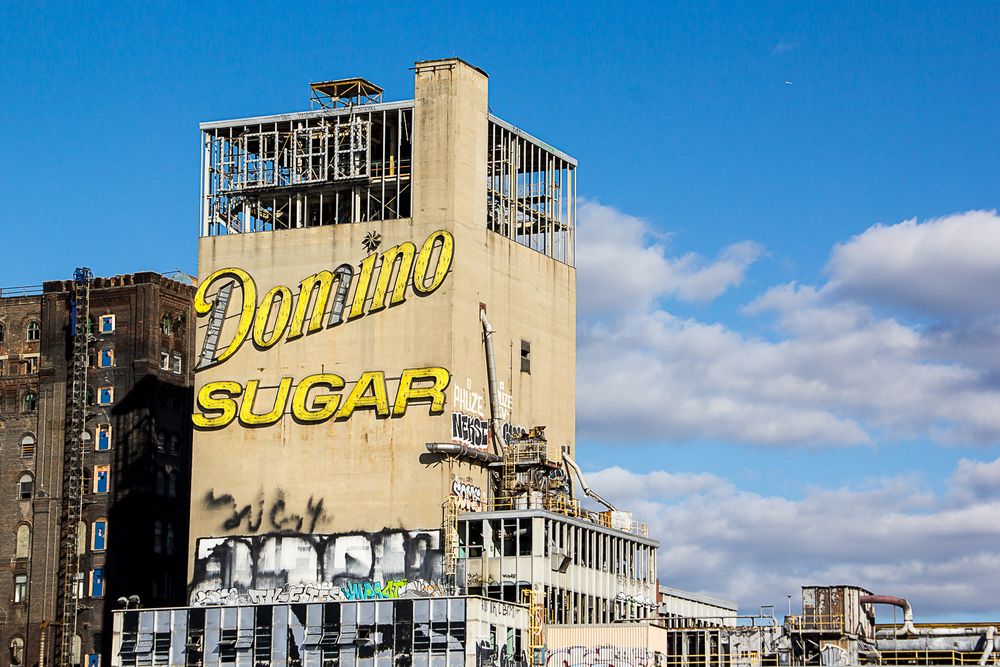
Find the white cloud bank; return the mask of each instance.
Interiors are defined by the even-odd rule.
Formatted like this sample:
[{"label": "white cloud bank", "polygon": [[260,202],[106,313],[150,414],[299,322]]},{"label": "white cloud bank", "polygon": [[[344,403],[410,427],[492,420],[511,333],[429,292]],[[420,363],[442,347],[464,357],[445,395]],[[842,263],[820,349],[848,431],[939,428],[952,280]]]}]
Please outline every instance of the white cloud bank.
[{"label": "white cloud bank", "polygon": [[745,316],[774,318],[776,338],[771,341],[749,336],[724,326],[677,317],[662,306],[667,300],[708,301],[741,284],[749,267],[764,254],[761,247],[749,242],[729,246],[713,261],[689,254],[673,258],[647,222],[591,201],[580,206],[578,368],[578,425],[581,438],[621,441],[676,441],[712,439],[760,445],[821,446],[866,445],[881,439],[930,438],[939,442],[998,443],[1000,435],[1000,290],[987,287],[1000,285],[1000,219],[995,212],[974,211],[920,223],[911,220],[892,226],[876,226],[834,248],[828,266],[829,282],[820,286],[789,284],[768,289],[744,309]]},{"label": "white cloud bank", "polygon": [[650,533],[662,542],[658,562],[661,583],[736,599],[745,612],[755,612],[759,605],[772,604],[781,610],[789,592],[797,602],[801,584],[857,584],[879,593],[908,597],[919,618],[944,614],[993,615],[1000,613],[1000,530],[1000,461],[987,462],[960,460],[949,482],[950,491],[939,495],[928,492],[918,477],[898,477],[863,483],[858,487],[811,489],[799,501],[747,492],[714,475],[673,474],[661,471],[638,474],[616,467],[586,474],[591,485],[650,524]]}]

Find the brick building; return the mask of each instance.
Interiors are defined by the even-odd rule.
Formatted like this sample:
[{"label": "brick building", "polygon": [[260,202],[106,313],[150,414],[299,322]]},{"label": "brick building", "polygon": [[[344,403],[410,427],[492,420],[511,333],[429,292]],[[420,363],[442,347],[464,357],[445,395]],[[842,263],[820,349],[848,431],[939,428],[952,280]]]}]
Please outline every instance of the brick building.
[{"label": "brick building", "polygon": [[[0,437],[0,476],[5,494],[16,502],[3,502],[0,516],[0,562],[8,564],[9,575],[0,577],[0,595],[7,595],[6,616],[0,617],[7,648],[0,665],[99,664],[111,631],[104,633],[105,623],[120,597],[138,596],[142,604],[175,604],[185,601],[185,548],[187,540],[191,429],[190,425],[193,286],[149,272],[94,279],[89,283],[89,308],[84,401],[85,428],[74,438],[72,386],[74,347],[74,303],[82,311],[82,301],[72,281],[45,282],[40,294],[0,298],[0,321],[4,334],[0,346],[2,406]],[[59,565],[66,557],[74,542],[76,557],[69,567]],[[69,452],[78,450],[77,465],[67,466]],[[75,530],[67,529],[67,517],[79,515]],[[73,486],[68,484],[70,469],[81,470]]]}]

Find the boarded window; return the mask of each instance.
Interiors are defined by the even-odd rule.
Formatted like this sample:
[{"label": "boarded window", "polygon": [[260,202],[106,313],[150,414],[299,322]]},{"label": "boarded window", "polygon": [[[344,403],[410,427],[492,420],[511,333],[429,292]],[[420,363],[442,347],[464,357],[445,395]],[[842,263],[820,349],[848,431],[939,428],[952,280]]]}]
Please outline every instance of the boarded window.
[{"label": "boarded window", "polygon": [[100,334],[106,334],[114,332],[116,324],[115,315],[111,314],[105,314],[100,317]]},{"label": "boarded window", "polygon": [[114,400],[114,387],[108,386],[98,388],[98,405],[110,405]]},{"label": "boarded window", "polygon": [[100,351],[99,362],[99,366],[102,368],[110,368],[114,366],[114,350],[110,348],[105,348]]},{"label": "boarded window", "polygon": [[104,581],[103,568],[96,568],[91,572],[90,591],[90,595],[93,597],[103,597],[104,591]]},{"label": "boarded window", "polygon": [[31,530],[29,524],[20,524],[16,531],[15,558],[29,558],[30,552]]},{"label": "boarded window", "polygon": [[29,459],[34,459],[36,442],[35,437],[31,434],[27,434],[22,437],[20,453],[22,458]]},{"label": "boarded window", "polygon": [[94,467],[94,493],[107,493],[109,489],[109,465],[99,465]]},{"label": "boarded window", "polygon": [[107,519],[103,518],[99,518],[94,521],[92,531],[92,539],[91,546],[93,551],[103,551],[106,549],[107,537]]},{"label": "boarded window", "polygon": [[111,443],[111,424],[102,424],[97,427],[97,436],[96,449],[99,451],[105,451],[110,449]]}]

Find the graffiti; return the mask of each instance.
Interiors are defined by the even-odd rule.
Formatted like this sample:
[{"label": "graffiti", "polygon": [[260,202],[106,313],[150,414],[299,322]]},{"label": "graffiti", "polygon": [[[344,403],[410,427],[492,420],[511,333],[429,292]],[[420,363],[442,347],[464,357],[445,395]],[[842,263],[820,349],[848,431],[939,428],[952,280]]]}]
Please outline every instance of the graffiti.
[{"label": "graffiti", "polygon": [[207,510],[223,510],[230,513],[221,524],[222,530],[234,530],[245,525],[246,531],[259,532],[266,516],[268,523],[266,531],[294,533],[315,531],[317,525],[330,519],[324,509],[324,500],[310,496],[303,510],[299,513],[289,512],[286,506],[284,490],[278,487],[272,500],[265,506],[265,495],[262,489],[253,503],[239,506],[233,496],[227,493],[216,496],[213,488],[206,493],[204,504]]},{"label": "graffiti", "polygon": [[282,377],[277,386],[265,390],[274,397],[264,401],[264,407],[256,406],[261,380],[249,380],[245,385],[229,380],[206,382],[199,391],[195,400],[198,411],[192,415],[193,425],[204,430],[224,428],[236,420],[243,426],[258,427],[275,425],[289,412],[297,423],[318,424],[334,419],[340,421],[350,419],[356,411],[371,409],[378,418],[403,417],[410,404],[429,403],[429,414],[440,414],[444,411],[445,390],[450,382],[450,371],[441,367],[403,369],[390,407],[385,371],[364,371],[341,402],[340,392],[347,384],[342,376],[331,373],[320,373],[306,376],[296,386],[292,377]]},{"label": "graffiti", "polygon": [[[441,530],[414,530],[385,529],[377,532],[357,532],[331,535],[274,533],[260,535],[202,538],[198,540],[189,599],[193,602],[214,595],[222,596],[233,590],[239,595],[250,595],[251,590],[262,591],[284,589],[290,597],[293,592],[290,586],[320,587],[315,595],[335,599],[346,599],[341,588],[357,582],[385,582],[405,580],[405,585],[395,588],[398,596],[408,595],[414,597],[437,594],[434,582],[442,580]],[[256,522],[262,514],[252,510],[248,520]],[[304,588],[298,595],[306,595]]]},{"label": "graffiti", "polygon": [[242,592],[234,587],[218,589],[205,589],[196,591],[191,601],[192,607],[275,604],[315,602],[336,602],[381,599],[397,599],[439,597],[446,595],[445,589],[440,582],[423,580],[411,581],[403,579],[389,581],[384,583],[367,581],[353,582],[337,585],[332,582],[320,582],[313,584],[290,584],[275,588],[249,588]]},{"label": "graffiti", "polygon": [[450,494],[458,500],[458,509],[462,511],[477,512],[484,511],[483,494],[482,489],[472,483],[471,479],[461,479],[454,475]]},{"label": "graffiti", "polygon": [[464,387],[456,383],[453,389],[453,409],[459,412],[484,418],[486,415],[487,405],[483,394],[476,392],[472,388],[472,380],[468,377]]},{"label": "graffiti", "polygon": [[635,594],[631,594],[621,591],[615,596],[615,602],[626,604],[634,604],[645,607],[651,608],[656,607],[655,601],[641,592]]},{"label": "graffiti", "polygon": [[[371,253],[361,261],[356,285],[354,270],[350,265],[340,265],[332,272],[325,269],[300,280],[297,298],[287,286],[279,285],[272,288],[257,303],[257,286],[250,274],[240,268],[230,267],[217,270],[205,278],[195,296],[195,309],[199,318],[211,314],[215,335],[206,335],[197,370],[223,363],[234,355],[250,335],[257,348],[268,349],[285,336],[286,343],[323,330],[326,313],[331,312],[328,328],[344,322],[342,315],[351,285],[355,287],[347,322],[405,301],[407,288],[421,295],[430,294],[440,287],[450,271],[455,241],[449,232],[440,229],[427,237],[418,253],[414,244],[407,241],[380,253]],[[220,323],[227,318],[231,291],[234,282],[243,295],[238,322],[231,339],[220,354],[213,354],[219,346]],[[214,299],[209,300],[208,291],[220,283]],[[376,277],[374,292],[369,296],[373,281]],[[334,293],[333,284],[336,279],[339,288]],[[205,354],[210,344],[213,349],[212,354]],[[225,301],[225,308],[218,307],[218,303]],[[434,265],[430,262],[436,253]]]},{"label": "graffiti", "polygon": [[497,417],[502,421],[506,421],[509,419],[513,409],[513,397],[511,393],[507,391],[503,381],[498,381],[498,387],[497,398],[498,402],[497,409]]},{"label": "graffiti", "polygon": [[452,416],[452,440],[474,448],[483,450],[487,449],[489,441],[489,421],[486,419],[453,411]]},{"label": "graffiti", "polygon": [[551,649],[547,651],[545,661],[546,667],[657,667],[664,663],[663,658],[664,654],[644,648],[625,648],[618,646],[603,646],[599,647],[583,646],[573,646],[559,649]]}]

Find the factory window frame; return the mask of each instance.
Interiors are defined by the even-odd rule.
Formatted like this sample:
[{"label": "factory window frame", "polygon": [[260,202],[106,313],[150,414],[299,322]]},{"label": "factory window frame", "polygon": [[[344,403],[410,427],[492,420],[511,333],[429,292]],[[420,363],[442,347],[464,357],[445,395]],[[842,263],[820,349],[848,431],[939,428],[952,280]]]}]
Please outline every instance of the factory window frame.
[{"label": "factory window frame", "polygon": [[161,350],[160,357],[160,370],[170,370],[170,356],[168,352],[164,350]]},{"label": "factory window frame", "polygon": [[26,331],[26,340],[30,342],[40,341],[40,322],[33,320],[27,324]]},{"label": "factory window frame", "polygon": [[18,490],[19,499],[24,500],[29,500],[32,498],[34,487],[34,478],[30,472],[25,472],[19,477]]},{"label": "factory window frame", "polygon": [[115,315],[111,314],[105,314],[100,316],[99,333],[104,334],[112,333],[115,331],[116,323]]},{"label": "factory window frame", "polygon": [[104,581],[103,568],[94,568],[90,574],[90,596],[98,598],[104,596]]},{"label": "factory window frame", "polygon": [[165,313],[161,319],[161,333],[166,336],[171,334],[172,330],[172,322],[170,316]]},{"label": "factory window frame", "polygon": [[15,540],[15,559],[30,557],[31,527],[29,523],[22,523],[16,527]]},{"label": "factory window frame", "polygon": [[99,368],[111,368],[115,366],[115,357],[114,350],[108,347],[100,350],[99,357]]},{"label": "factory window frame", "polygon": [[23,638],[18,636],[15,636],[10,640],[9,649],[11,667],[18,667],[23,664],[25,642]]},{"label": "factory window frame", "polygon": [[15,603],[23,603],[27,602],[28,594],[28,578],[26,574],[15,574],[14,578],[13,601]]},{"label": "factory window frame", "polygon": [[110,405],[114,400],[114,386],[104,386],[98,388],[98,405]]},{"label": "factory window frame", "polygon": [[28,412],[32,412],[36,410],[38,401],[37,394],[33,391],[29,391],[24,394],[23,401],[23,411]]},{"label": "factory window frame", "polygon": [[91,549],[96,552],[105,551],[107,542],[107,519],[103,517],[94,520],[92,529],[91,542]]},{"label": "factory window frame", "polygon": [[85,581],[85,576],[84,572],[80,571],[75,574],[74,576],[76,595],[77,599],[82,599],[86,596]]},{"label": "factory window frame", "polygon": [[110,469],[109,465],[96,465],[94,468],[94,493],[101,494],[109,492],[109,483]]},{"label": "factory window frame", "polygon": [[177,374],[181,374],[183,365],[182,362],[182,358],[180,354],[174,353],[172,356],[172,369],[173,373]]},{"label": "factory window frame", "polygon": [[36,445],[37,441],[34,435],[29,432],[22,437],[20,445],[20,457],[24,459],[33,459],[35,454]]},{"label": "factory window frame", "polygon": [[98,451],[106,451],[110,449],[111,445],[111,424],[101,424],[97,426],[97,438],[95,448]]},{"label": "factory window frame", "polygon": [[531,345],[529,341],[522,339],[520,346],[520,371],[529,374],[531,373]]}]

